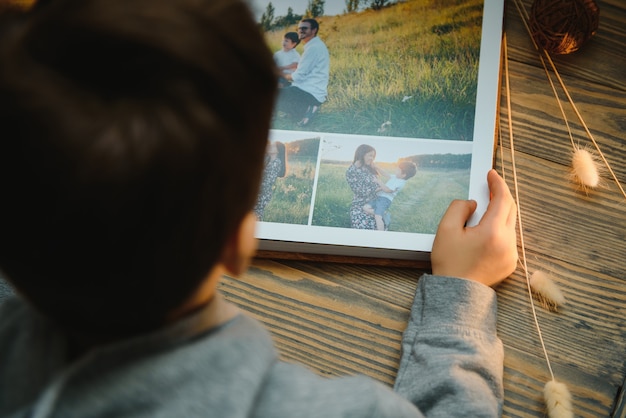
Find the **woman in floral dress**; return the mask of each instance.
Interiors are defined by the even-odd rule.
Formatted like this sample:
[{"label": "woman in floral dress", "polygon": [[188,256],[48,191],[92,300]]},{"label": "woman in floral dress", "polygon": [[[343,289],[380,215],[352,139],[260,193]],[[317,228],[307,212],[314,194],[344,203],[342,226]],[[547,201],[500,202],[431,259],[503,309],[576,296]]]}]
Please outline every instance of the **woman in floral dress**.
[{"label": "woman in floral dress", "polygon": [[379,186],[376,181],[376,177],[378,173],[373,163],[376,153],[374,148],[366,144],[362,144],[356,149],[353,163],[346,172],[346,179],[354,194],[350,209],[351,227],[357,229],[368,229],[372,230],[376,229],[375,218],[363,210],[363,206],[375,198]]},{"label": "woman in floral dress", "polygon": [[285,145],[281,142],[277,141],[275,142],[270,142],[267,149],[265,163],[262,180],[258,197],[254,210],[258,220],[262,221],[264,216],[264,211],[267,204],[271,201],[277,177],[284,177],[286,172],[286,154]]}]

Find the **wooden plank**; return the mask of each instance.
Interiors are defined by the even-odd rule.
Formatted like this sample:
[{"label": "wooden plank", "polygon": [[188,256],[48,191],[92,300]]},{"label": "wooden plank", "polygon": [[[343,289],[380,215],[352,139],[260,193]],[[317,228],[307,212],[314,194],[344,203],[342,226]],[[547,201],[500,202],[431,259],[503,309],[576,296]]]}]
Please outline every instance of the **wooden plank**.
[{"label": "wooden plank", "polygon": [[[626,216],[624,216],[625,201],[615,188],[600,189],[586,194],[577,190],[567,177],[567,167],[516,151],[516,159],[523,221],[526,225],[526,248],[575,265],[583,264],[590,268],[618,278],[623,276],[623,265],[620,261],[626,253]],[[511,188],[513,189],[513,175],[506,160],[504,173]]]},{"label": "wooden plank", "polygon": [[[569,167],[573,150],[565,121],[560,112],[558,104],[544,72],[524,64],[510,63],[511,104],[513,127],[513,140],[517,150]],[[623,136],[626,128],[626,112],[625,93],[602,87],[597,87],[585,82],[569,80],[568,88],[581,115],[622,185],[626,182],[626,167],[623,163],[626,158],[626,149]],[[595,148],[568,104],[562,101],[566,116],[576,144],[582,148]],[[509,139],[508,109],[504,106],[506,93],[503,88],[501,130],[504,143],[508,145]],[[613,180],[606,174],[604,185],[610,187]],[[562,174],[567,177],[567,170]]]},{"label": "wooden plank", "polygon": [[[406,325],[411,299],[405,297],[402,305],[373,296],[356,288],[345,287],[342,278],[327,278],[311,274],[271,260],[257,260],[246,275],[238,279],[225,278],[220,288],[227,298],[242,307],[268,326],[284,359],[303,363],[319,374],[333,376],[360,373],[368,375],[390,386],[394,381],[399,360],[401,335]],[[414,279],[404,283],[414,291],[416,283]],[[379,286],[384,288],[384,283],[378,280]]]},{"label": "wooden plank", "polygon": [[276,251],[262,250],[258,250],[256,256],[257,258],[264,259],[306,261],[311,261],[329,263],[354,264],[380,266],[399,267],[430,268],[430,260],[409,260],[399,259],[377,258],[365,257],[347,256],[327,254],[320,254]]},{"label": "wooden plank", "polygon": [[[565,75],[592,82],[598,86],[606,86],[622,91],[626,91],[626,79],[623,72],[626,67],[626,57],[623,52],[626,48],[626,9],[620,0],[595,0],[600,9],[599,28],[595,36],[590,39],[580,50],[568,55],[558,55],[552,57],[559,71]],[[506,0],[506,10],[505,29],[509,43],[509,51],[512,60],[526,63],[541,68],[539,53],[535,48],[513,0]],[[532,0],[523,0],[525,13],[530,13]]]},{"label": "wooden plank", "polygon": [[[505,346],[505,401],[503,416],[508,417],[545,417],[545,407],[542,397],[543,386],[550,380],[550,376],[547,372],[544,361],[521,350],[514,349]],[[609,384],[601,377],[582,373],[574,367],[557,365],[554,369],[557,380],[565,382],[572,395],[572,401],[575,417],[609,417],[614,399],[609,395],[614,392]]]},{"label": "wooden plank", "polygon": [[612,416],[614,418],[626,418],[626,378],[622,384],[622,385],[618,395],[616,399],[615,406]]},{"label": "wooden plank", "polygon": [[[613,186],[585,195],[573,187],[567,176],[567,166],[535,156],[516,151],[516,156],[525,242],[530,272],[539,269],[549,272],[560,285],[569,302],[557,315],[538,307],[539,321],[556,378],[567,383],[573,395],[577,416],[609,416],[619,393],[625,372],[624,355],[626,351],[626,287],[624,283],[623,256],[626,252],[626,217],[624,213],[624,199]],[[511,352],[523,354],[523,362],[539,359],[544,365],[534,370],[527,366],[523,372],[524,378],[532,378],[535,397],[521,394],[518,380],[510,373],[506,374],[505,386],[508,405],[512,408],[505,416],[534,416],[541,413],[541,386],[550,378],[532,319],[525,280],[519,269],[514,277],[499,287],[499,333],[507,348],[505,364],[514,363],[509,369],[518,374],[521,360],[512,357]],[[512,188],[509,149],[504,149],[504,161],[499,163]],[[533,381],[543,375],[540,384]]]}]

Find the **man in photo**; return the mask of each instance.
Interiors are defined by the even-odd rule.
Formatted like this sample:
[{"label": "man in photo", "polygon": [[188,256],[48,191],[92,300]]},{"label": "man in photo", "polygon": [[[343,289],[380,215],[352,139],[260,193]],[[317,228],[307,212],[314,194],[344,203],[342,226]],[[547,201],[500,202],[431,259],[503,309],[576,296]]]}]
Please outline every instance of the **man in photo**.
[{"label": "man in photo", "polygon": [[286,79],[293,84],[281,90],[277,105],[277,110],[288,114],[298,122],[300,126],[308,124],[327,97],[327,89],[329,77],[330,60],[328,50],[324,42],[318,37],[319,25],[315,19],[303,19],[298,26],[299,39],[304,45],[304,50],[297,68],[293,73],[284,75]]}]

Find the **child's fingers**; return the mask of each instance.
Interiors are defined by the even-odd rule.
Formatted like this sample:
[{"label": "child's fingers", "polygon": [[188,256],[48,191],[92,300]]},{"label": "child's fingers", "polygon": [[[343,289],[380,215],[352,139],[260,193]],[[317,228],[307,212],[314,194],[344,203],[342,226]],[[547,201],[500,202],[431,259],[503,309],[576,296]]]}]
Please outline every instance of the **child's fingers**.
[{"label": "child's fingers", "polygon": [[497,186],[493,186],[498,188],[500,192],[506,196],[506,200],[509,207],[509,211],[506,220],[506,227],[515,227],[516,222],[517,218],[517,206],[505,181],[496,171],[492,169],[488,174],[488,182],[490,178],[499,185]]},{"label": "child's fingers", "polygon": [[449,206],[441,220],[439,226],[439,230],[455,230],[462,229],[469,218],[473,214],[478,204],[472,200],[454,200]]},{"label": "child's fingers", "polygon": [[490,170],[487,177],[488,184],[491,196],[491,200],[479,224],[493,224],[497,226],[503,226],[510,227],[515,224],[516,211],[514,201],[506,183],[495,170]]}]

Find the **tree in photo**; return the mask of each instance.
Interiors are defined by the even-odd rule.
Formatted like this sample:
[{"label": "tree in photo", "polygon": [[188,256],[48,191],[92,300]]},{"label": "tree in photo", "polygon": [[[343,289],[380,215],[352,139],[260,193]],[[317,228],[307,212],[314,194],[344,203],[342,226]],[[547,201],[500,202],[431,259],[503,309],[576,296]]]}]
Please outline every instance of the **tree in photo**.
[{"label": "tree in photo", "polygon": [[309,0],[308,6],[305,14],[309,17],[315,18],[323,15],[324,14],[324,10],[325,0]]},{"label": "tree in photo", "polygon": [[266,8],[266,11],[262,14],[260,23],[263,30],[268,31],[272,29],[272,23],[274,19],[275,8],[271,2],[269,2]]},{"label": "tree in photo", "polygon": [[370,8],[374,10],[379,10],[388,5],[389,4],[389,0],[371,0],[370,4]]},{"label": "tree in photo", "polygon": [[357,12],[360,6],[360,0],[345,0],[346,9],[346,13]]},{"label": "tree in photo", "polygon": [[302,15],[294,14],[293,9],[289,7],[285,16],[276,17],[272,26],[273,29],[280,28],[284,28],[289,26],[295,24],[300,21],[303,17]]}]

